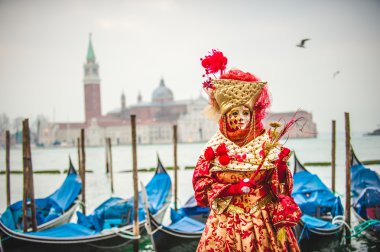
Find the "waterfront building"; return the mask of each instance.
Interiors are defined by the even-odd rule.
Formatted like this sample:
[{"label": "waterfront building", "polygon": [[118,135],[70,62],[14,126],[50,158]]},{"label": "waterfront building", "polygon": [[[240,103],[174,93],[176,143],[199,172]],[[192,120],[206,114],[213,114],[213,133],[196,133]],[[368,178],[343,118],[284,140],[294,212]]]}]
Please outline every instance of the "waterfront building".
[{"label": "waterfront building", "polygon": [[302,110],[300,110],[296,112],[293,112],[269,113],[267,117],[263,121],[266,127],[269,127],[269,123],[273,121],[277,121],[283,124],[290,121],[293,118],[300,118],[296,123],[288,132],[288,138],[312,138],[317,137],[317,125],[313,120],[312,113]]},{"label": "waterfront building", "polygon": [[[137,132],[137,142],[140,144],[170,144],[173,140],[173,125],[178,125],[178,142],[203,142],[210,138],[217,131],[217,122],[207,118],[202,111],[204,110],[208,103],[207,99],[200,95],[195,99],[175,101],[173,92],[165,83],[164,78],[161,78],[157,88],[152,92],[150,101],[144,101],[140,92],[137,98],[137,104],[127,105],[125,94],[122,92],[120,99],[120,107],[113,110],[102,116],[101,105],[101,99],[99,69],[99,65],[96,60],[94,48],[90,37],[87,53],[86,61],[84,65],[84,77],[83,81],[84,89],[84,99],[85,121],[73,123],[70,122],[52,123],[45,125],[41,131],[43,135],[39,141],[45,145],[59,144],[72,146],[76,144],[77,139],[80,134],[80,129],[85,128],[85,135],[86,145],[91,146],[105,145],[105,137],[110,137],[113,144],[131,144],[131,136],[130,115],[136,115]],[[312,119],[312,115],[305,111],[299,112],[305,119],[304,131],[300,133],[296,130],[291,131],[290,137],[316,137],[316,126]],[[269,115],[268,120],[279,120],[287,121],[292,117],[293,113],[273,113]]]}]

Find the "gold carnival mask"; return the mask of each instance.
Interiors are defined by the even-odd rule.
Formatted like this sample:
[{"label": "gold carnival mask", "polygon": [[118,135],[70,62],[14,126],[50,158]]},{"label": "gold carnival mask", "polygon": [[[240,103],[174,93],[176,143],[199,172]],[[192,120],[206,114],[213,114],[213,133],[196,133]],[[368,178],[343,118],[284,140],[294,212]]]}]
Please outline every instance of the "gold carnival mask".
[{"label": "gold carnival mask", "polygon": [[248,125],[250,121],[251,112],[250,111],[247,107],[243,106],[240,106],[233,108],[226,114],[227,118],[227,123],[230,129],[234,130],[234,131],[242,129],[245,129]]}]

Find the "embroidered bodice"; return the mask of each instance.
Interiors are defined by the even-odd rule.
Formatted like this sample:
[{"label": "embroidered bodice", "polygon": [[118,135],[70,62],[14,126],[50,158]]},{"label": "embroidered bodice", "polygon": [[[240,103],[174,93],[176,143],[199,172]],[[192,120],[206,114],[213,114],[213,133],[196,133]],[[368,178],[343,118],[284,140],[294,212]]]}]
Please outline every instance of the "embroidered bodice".
[{"label": "embroidered bodice", "polygon": [[[261,163],[263,159],[262,155],[260,153],[263,149],[263,144],[270,141],[267,131],[262,134],[246,144],[240,147],[233,142],[227,138],[219,131],[209,140],[209,142],[205,146],[202,152],[202,156],[208,146],[215,150],[220,144],[224,143],[228,150],[228,156],[232,157],[230,162],[226,165],[221,165],[218,160],[218,157],[216,157],[211,161],[211,165],[210,172],[221,171],[252,171],[256,170]],[[275,168],[275,162],[280,152],[280,148],[272,148],[267,156],[265,161],[261,169],[270,169]],[[244,159],[235,159],[236,156],[245,157]]]}]

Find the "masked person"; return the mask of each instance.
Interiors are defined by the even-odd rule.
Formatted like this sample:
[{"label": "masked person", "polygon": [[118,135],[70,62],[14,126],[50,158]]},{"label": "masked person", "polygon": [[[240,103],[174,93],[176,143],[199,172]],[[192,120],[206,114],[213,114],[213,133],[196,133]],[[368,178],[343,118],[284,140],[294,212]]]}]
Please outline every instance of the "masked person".
[{"label": "masked person", "polygon": [[[209,55],[202,59],[202,65],[206,71],[203,86],[210,98],[211,111],[219,117],[219,129],[206,145],[196,165],[193,176],[193,187],[198,205],[211,207],[211,211],[196,251],[299,251],[296,239],[291,229],[299,220],[301,212],[291,196],[293,180],[286,163],[290,155],[290,151],[280,144],[279,140],[283,136],[288,125],[281,130],[278,122],[271,123],[271,129],[264,129],[262,121],[270,104],[267,83],[261,81],[253,74],[236,69],[225,72],[227,60],[221,51],[214,50]],[[217,73],[221,73],[219,78],[211,78]]]}]

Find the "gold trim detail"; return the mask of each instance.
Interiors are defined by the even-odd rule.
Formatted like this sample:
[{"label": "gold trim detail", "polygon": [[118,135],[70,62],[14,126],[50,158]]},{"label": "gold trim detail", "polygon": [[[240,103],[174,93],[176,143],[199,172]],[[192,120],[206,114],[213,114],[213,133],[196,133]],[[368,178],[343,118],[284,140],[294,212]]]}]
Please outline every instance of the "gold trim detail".
[{"label": "gold trim detail", "polygon": [[230,204],[232,200],[232,196],[227,196],[229,197],[218,198],[214,199],[212,203],[212,207],[213,211],[217,214],[219,214],[223,213]]},{"label": "gold trim detail", "polygon": [[225,212],[228,212],[238,214],[251,215],[258,211],[260,209],[265,205],[272,201],[272,196],[269,194],[260,199],[254,204],[251,206],[251,210],[249,212],[245,212],[243,208],[233,205],[229,205]]}]

